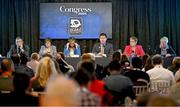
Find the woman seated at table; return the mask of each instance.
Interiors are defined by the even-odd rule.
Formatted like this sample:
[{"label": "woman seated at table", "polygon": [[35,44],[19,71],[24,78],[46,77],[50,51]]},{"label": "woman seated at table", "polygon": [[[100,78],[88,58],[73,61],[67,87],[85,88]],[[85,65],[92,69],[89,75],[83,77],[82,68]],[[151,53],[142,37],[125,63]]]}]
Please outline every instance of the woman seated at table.
[{"label": "woman seated at table", "polygon": [[50,38],[46,38],[48,39],[45,39],[45,45],[42,45],[40,50],[39,53],[39,54],[41,57],[46,54],[50,54],[54,59],[56,56],[57,51],[55,46],[51,44],[53,43],[52,42]]},{"label": "woman seated at table", "polygon": [[164,38],[163,36],[160,40],[160,43],[158,51],[158,55],[159,54],[164,57],[175,56],[176,56],[176,54],[174,50],[168,43],[168,38],[164,36]]},{"label": "woman seated at table", "polygon": [[142,57],[144,55],[144,51],[141,45],[137,45],[138,40],[135,36],[131,36],[133,37],[130,37],[130,45],[126,46],[124,51],[123,54],[128,56],[129,57]]},{"label": "woman seated at table", "polygon": [[77,44],[75,38],[71,37],[70,37],[67,44],[65,45],[64,49],[64,53],[66,57],[76,57],[77,55],[77,57],[81,55],[80,47],[81,46]]}]

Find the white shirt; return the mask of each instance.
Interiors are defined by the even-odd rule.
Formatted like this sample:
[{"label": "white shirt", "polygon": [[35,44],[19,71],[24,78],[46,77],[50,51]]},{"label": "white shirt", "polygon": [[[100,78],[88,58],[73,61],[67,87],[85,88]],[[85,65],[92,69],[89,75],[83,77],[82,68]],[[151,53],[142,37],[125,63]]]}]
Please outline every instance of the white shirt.
[{"label": "white shirt", "polygon": [[171,85],[175,83],[175,80],[172,72],[162,67],[162,65],[156,65],[155,67],[147,71],[148,76],[149,74],[150,80],[151,82],[155,82],[160,80],[169,81],[170,81],[170,83]]}]

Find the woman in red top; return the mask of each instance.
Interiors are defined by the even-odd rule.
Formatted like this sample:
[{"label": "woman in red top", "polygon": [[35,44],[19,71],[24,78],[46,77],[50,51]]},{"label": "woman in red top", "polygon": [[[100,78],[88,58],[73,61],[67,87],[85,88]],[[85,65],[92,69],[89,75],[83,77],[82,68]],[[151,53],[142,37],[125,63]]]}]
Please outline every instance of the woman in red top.
[{"label": "woman in red top", "polygon": [[144,55],[144,51],[141,45],[137,45],[138,39],[137,38],[133,36],[134,37],[130,37],[130,45],[126,46],[124,51],[123,54],[127,55],[129,57],[136,57],[134,56],[138,57],[142,57]]}]

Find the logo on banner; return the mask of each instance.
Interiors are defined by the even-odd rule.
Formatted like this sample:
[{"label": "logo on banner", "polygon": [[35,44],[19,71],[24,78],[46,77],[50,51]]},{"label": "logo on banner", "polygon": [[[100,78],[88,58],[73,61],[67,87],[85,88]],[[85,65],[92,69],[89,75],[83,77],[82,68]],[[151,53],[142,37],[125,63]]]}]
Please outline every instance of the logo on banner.
[{"label": "logo on banner", "polygon": [[82,32],[82,18],[70,18],[69,21],[69,31],[70,35],[80,35]]}]

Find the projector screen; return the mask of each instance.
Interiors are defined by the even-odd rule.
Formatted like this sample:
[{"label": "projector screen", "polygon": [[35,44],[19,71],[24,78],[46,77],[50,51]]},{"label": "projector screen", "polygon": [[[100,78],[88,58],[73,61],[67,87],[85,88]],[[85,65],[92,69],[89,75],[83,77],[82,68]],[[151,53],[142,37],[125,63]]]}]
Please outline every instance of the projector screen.
[{"label": "projector screen", "polygon": [[99,34],[103,32],[107,34],[108,38],[112,38],[112,3],[40,3],[40,39],[50,38],[53,39],[67,39],[70,37],[74,37],[77,39],[95,39],[99,38]]}]

